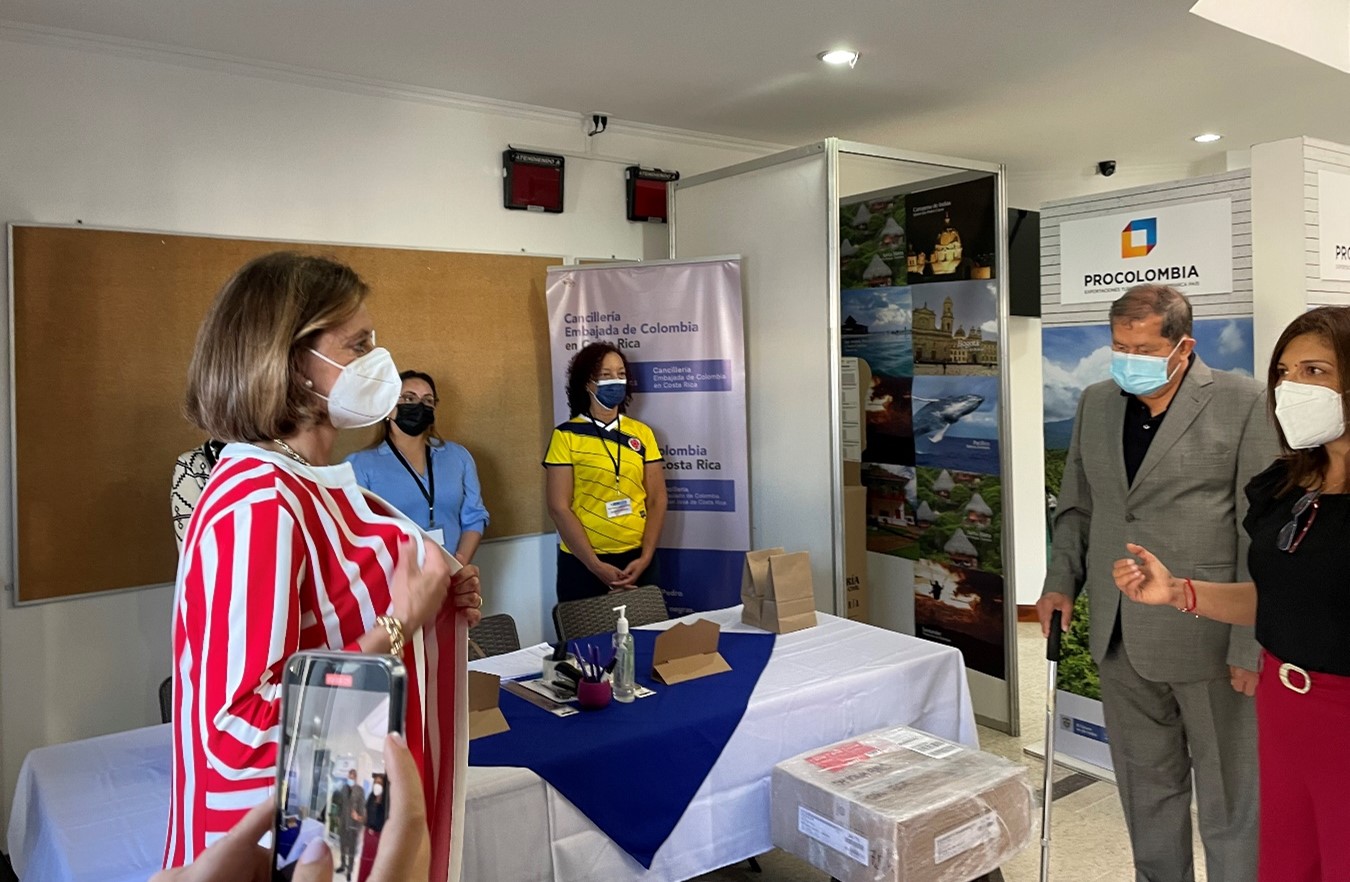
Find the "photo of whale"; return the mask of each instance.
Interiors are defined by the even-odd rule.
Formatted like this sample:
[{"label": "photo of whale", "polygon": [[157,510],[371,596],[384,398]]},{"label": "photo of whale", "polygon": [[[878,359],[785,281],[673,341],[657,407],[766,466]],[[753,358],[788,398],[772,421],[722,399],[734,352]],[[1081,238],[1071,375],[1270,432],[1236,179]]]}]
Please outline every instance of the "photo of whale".
[{"label": "photo of whale", "polygon": [[982,397],[972,394],[962,394],[947,397],[924,404],[913,414],[913,431],[916,437],[925,437],[931,442],[940,442],[950,427],[962,418],[976,411],[985,402]]},{"label": "photo of whale", "polygon": [[956,376],[919,376],[914,378],[911,393],[911,427],[914,437],[916,465],[952,469],[979,474],[996,475],[1000,472],[998,405],[1000,379],[996,377]]}]

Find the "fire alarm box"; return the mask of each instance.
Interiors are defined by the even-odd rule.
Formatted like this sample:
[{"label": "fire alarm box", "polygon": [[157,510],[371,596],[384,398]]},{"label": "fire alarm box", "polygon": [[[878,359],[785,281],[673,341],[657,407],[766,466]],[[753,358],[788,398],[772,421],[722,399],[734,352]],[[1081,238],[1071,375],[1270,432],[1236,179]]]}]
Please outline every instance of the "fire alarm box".
[{"label": "fire alarm box", "polygon": [[560,155],[530,152],[509,148],[503,152],[504,207],[508,209],[561,213],[563,209],[563,191],[565,158]]},{"label": "fire alarm box", "polygon": [[644,169],[639,166],[631,166],[626,169],[627,210],[627,219],[631,221],[655,223],[668,223],[667,186],[669,182],[679,180],[680,174],[676,171],[666,171],[659,169]]}]

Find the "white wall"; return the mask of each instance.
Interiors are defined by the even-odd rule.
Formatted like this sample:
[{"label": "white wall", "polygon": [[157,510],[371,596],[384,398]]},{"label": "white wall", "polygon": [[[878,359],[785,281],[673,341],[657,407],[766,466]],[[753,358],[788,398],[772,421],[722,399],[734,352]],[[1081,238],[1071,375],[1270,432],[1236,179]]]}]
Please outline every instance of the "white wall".
[{"label": "white wall", "polygon": [[[0,30],[0,221],[53,222],[288,239],[634,259],[664,255],[664,233],[624,219],[622,166],[613,162],[568,160],[565,214],[545,215],[501,210],[500,152],[508,142],[580,152],[588,149],[692,174],[768,153],[770,147],[619,124],[598,139],[585,139],[578,116],[523,108],[476,105],[453,96],[407,92],[254,71],[227,65],[95,46],[25,37]],[[0,602],[0,767],[6,816],[21,760],[34,747],[158,722],[155,687],[168,672],[171,589],[163,588],[19,608]],[[480,554],[489,610],[514,614],[526,642],[551,632],[546,613],[552,604],[553,540],[549,536],[486,543]],[[0,573],[12,573],[11,524],[0,522]],[[0,420],[0,453],[8,463],[9,427]],[[0,476],[0,493],[13,493],[7,469]],[[166,485],[165,541],[171,541]]]},{"label": "white wall", "polygon": [[1034,604],[1041,593],[1047,568],[1046,547],[1045,470],[1043,412],[1041,320],[1033,318],[1012,316],[1008,322],[1009,350],[1010,399],[1008,403],[1010,460],[1015,491],[1012,498],[1005,497],[1005,526],[1010,530],[1014,556],[1016,601],[1020,605]]},{"label": "white wall", "polygon": [[1307,252],[1305,221],[1306,189],[1316,189],[1316,174],[1305,184],[1305,139],[1300,137],[1255,146],[1252,150],[1252,225],[1254,286],[1262,295],[1254,301],[1254,350],[1257,367],[1264,367],[1279,336],[1288,322],[1308,307],[1308,276],[1317,274],[1316,270],[1309,271],[1308,264],[1317,262],[1315,242],[1310,256]]},{"label": "white wall", "polygon": [[1062,171],[1028,172],[1010,171],[1006,177],[1007,204],[1012,207],[1038,210],[1047,203],[1182,179],[1200,174],[1227,170],[1226,161],[1220,168],[1208,169],[1217,160],[1207,157],[1194,163],[1185,163],[1139,166],[1120,165],[1112,176],[1103,176],[1098,173],[1094,164],[1087,164],[1075,171],[1067,174]]}]

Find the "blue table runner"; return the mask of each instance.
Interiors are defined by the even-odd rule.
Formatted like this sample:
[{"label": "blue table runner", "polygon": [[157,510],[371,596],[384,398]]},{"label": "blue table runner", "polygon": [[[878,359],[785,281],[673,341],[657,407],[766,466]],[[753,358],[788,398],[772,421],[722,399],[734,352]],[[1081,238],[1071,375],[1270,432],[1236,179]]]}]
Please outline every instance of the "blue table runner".
[{"label": "blue table runner", "polygon": [[[718,648],[733,670],[667,687],[650,677],[656,631],[634,630],[637,682],[658,693],[626,705],[614,702],[602,710],[559,718],[504,690],[499,693],[501,709],[512,729],[470,742],[469,763],[476,766],[511,766],[529,768],[550,784],[644,867],[649,869],[656,854],[683,815],[743,717],[750,696],[773,650],[774,634],[721,633]],[[608,647],[610,634],[590,639]]]}]

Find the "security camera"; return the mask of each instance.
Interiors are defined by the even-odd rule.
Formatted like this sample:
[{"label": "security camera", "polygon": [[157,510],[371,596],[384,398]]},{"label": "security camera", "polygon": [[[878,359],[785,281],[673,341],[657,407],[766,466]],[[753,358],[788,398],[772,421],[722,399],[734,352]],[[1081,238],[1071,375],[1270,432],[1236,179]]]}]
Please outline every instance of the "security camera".
[{"label": "security camera", "polygon": [[1114,159],[1097,162],[1097,171],[1103,176],[1107,177],[1112,176],[1115,172],[1117,167],[1117,163]]}]

